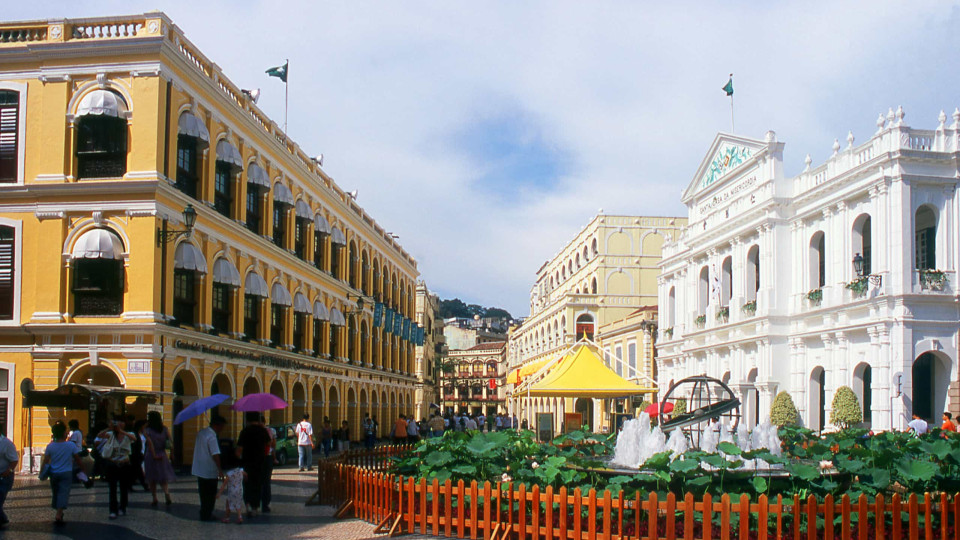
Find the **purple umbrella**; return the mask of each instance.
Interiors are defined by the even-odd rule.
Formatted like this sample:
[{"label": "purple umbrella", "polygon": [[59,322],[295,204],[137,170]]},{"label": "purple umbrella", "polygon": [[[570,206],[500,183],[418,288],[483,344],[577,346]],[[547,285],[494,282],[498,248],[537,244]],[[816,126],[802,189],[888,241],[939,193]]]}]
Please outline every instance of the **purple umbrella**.
[{"label": "purple umbrella", "polygon": [[174,420],[174,425],[180,424],[195,417],[199,416],[209,409],[219,405],[230,397],[224,394],[215,394],[197,400],[191,403],[177,414]]},{"label": "purple umbrella", "polygon": [[282,409],[287,407],[287,403],[280,398],[272,394],[266,393],[255,393],[243,397],[236,401],[231,408],[236,411],[249,412],[253,411],[260,412],[267,410],[278,409]]}]

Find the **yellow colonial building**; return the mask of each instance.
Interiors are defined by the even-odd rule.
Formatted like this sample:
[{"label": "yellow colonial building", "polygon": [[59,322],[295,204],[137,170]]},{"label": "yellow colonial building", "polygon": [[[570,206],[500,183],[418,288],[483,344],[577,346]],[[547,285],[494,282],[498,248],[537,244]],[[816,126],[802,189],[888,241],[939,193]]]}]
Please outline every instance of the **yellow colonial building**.
[{"label": "yellow colonial building", "polygon": [[593,218],[573,239],[539,269],[530,297],[530,315],[510,330],[507,352],[508,373],[506,387],[510,412],[520,417],[533,417],[542,413],[553,413],[555,431],[563,426],[564,412],[577,412],[596,432],[610,427],[610,413],[623,408],[614,401],[589,398],[530,398],[512,394],[521,377],[533,375],[582,337],[595,342],[604,337],[612,352],[614,338],[630,333],[637,348],[635,368],[624,371],[622,366],[629,366],[629,339],[622,339],[620,360],[614,361],[607,354],[606,363],[624,376],[649,386],[648,376],[653,344],[642,339],[643,327],[633,327],[652,316],[641,308],[657,305],[658,268],[663,242],[676,240],[686,224],[686,218],[612,215],[601,214]]},{"label": "yellow colonial building", "polygon": [[[78,417],[85,433],[110,413],[125,412],[142,417],[148,408],[163,410],[165,422],[196,398],[222,392],[232,399],[254,392],[271,392],[289,403],[288,408],[267,414],[271,423],[290,422],[309,411],[318,425],[326,415],[335,425],[346,420],[355,439],[364,413],[379,417],[385,430],[397,414],[414,412],[415,292],[418,274],[416,261],[341,188],[161,12],[135,16],[0,24],[0,417],[6,430],[19,448],[42,447],[49,439],[49,424],[58,419]],[[201,427],[199,418],[176,428],[175,459],[186,464],[192,456],[192,435]],[[236,434],[243,420],[228,409],[229,401],[218,410],[230,420],[228,436]]]}]

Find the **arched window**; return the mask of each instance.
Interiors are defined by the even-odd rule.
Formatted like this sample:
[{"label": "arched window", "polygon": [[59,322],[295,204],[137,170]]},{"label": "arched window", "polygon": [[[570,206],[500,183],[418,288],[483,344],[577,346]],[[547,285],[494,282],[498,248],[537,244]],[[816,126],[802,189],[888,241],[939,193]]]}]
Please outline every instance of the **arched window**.
[{"label": "arched window", "polygon": [[596,238],[592,238],[591,246],[592,256],[596,256],[599,254],[598,249],[598,242]]},{"label": "arched window", "polygon": [[698,289],[698,309],[697,311],[698,315],[702,315],[706,313],[706,308],[709,302],[709,292],[710,288],[709,284],[710,280],[709,271],[709,267],[705,265],[701,269],[699,274]]},{"label": "arched window", "polygon": [[597,281],[596,277],[593,277],[591,281],[591,294],[598,294],[598,288]]},{"label": "arched window", "polygon": [[863,260],[862,275],[866,276],[873,274],[872,253],[872,222],[870,214],[861,214],[854,222],[852,233],[852,249],[854,253],[851,256],[851,260],[857,255],[861,256]]},{"label": "arched window", "polygon": [[333,227],[331,234],[331,268],[334,279],[343,281],[342,256],[342,251],[346,244],[345,234],[338,227]]},{"label": "arched window", "polygon": [[[181,114],[178,124],[177,161],[176,188],[193,198],[197,198],[198,186],[202,169],[202,151],[209,143],[209,134],[204,124],[192,112],[186,111]],[[225,169],[228,179],[230,175],[230,168],[228,165]]]},{"label": "arched window", "polygon": [[361,255],[360,267],[359,288],[365,294],[371,294],[370,282],[367,276],[370,269],[369,260],[367,251],[363,251]]},{"label": "arched window", "polygon": [[224,258],[220,258],[215,261],[213,268],[212,305],[212,318],[211,323],[216,333],[225,334],[231,332],[232,304],[233,290],[240,285],[240,279],[239,272],[231,262]]},{"label": "arched window", "polygon": [[21,125],[20,92],[11,90],[0,90],[0,183],[16,183],[19,177],[20,163],[20,131]]},{"label": "arched window", "polygon": [[379,261],[375,259],[373,265],[373,296],[378,302],[382,302],[382,281]]},{"label": "arched window", "polygon": [[87,94],[81,101],[77,110],[75,126],[77,173],[78,179],[91,178],[120,178],[126,173],[127,129],[126,113],[128,108],[121,95],[109,90],[100,89]]},{"label": "arched window", "polygon": [[283,184],[278,182],[274,187],[273,194],[273,240],[274,244],[281,248],[286,249],[287,237],[287,219],[289,210],[293,207],[294,203],[292,194],[288,187]]},{"label": "arched window", "polygon": [[269,292],[266,283],[260,275],[254,272],[249,272],[246,277],[244,284],[244,321],[243,330],[246,340],[251,341],[255,341],[261,339],[260,327],[262,299],[267,297]]},{"label": "arched window", "polygon": [[357,251],[357,247],[355,241],[351,240],[348,249],[348,281],[351,286],[356,289],[359,288],[359,285],[357,273],[358,258]]},{"label": "arched window", "polygon": [[15,229],[11,227],[0,226],[0,320],[12,320],[14,316],[15,298],[16,258]]},{"label": "arched window", "polygon": [[75,243],[72,253],[74,308],[74,314],[79,316],[88,315],[120,315],[123,309],[124,273],[123,254],[124,250],[121,239],[109,229],[97,228],[84,233]]},{"label": "arched window", "polygon": [[271,290],[271,307],[270,330],[270,338],[272,346],[277,347],[281,347],[285,344],[286,336],[285,331],[286,327],[287,311],[290,307],[292,303],[291,295],[279,282],[274,284]]},{"label": "arched window", "polygon": [[329,315],[325,305],[320,300],[314,301],[313,312],[313,342],[314,356],[319,356],[328,352],[323,341],[324,333],[324,325],[329,319]]},{"label": "arched window", "polygon": [[862,406],[863,422],[869,425],[872,421],[872,370],[870,364],[862,363],[854,369],[853,389],[859,400]]},{"label": "arched window", "polygon": [[588,314],[582,314],[576,318],[576,332],[578,340],[585,337],[589,340],[593,340],[594,336],[594,318]]},{"label": "arched window", "polygon": [[294,251],[296,256],[302,260],[306,261],[307,247],[307,236],[309,227],[314,215],[312,210],[306,202],[301,199],[296,202],[295,209]]},{"label": "arched window", "polygon": [[722,261],[721,274],[721,281],[720,300],[721,306],[729,306],[733,294],[732,265],[732,257],[727,257]]},{"label": "arched window", "polygon": [[293,308],[294,312],[293,323],[293,345],[296,351],[303,352],[306,350],[306,339],[308,328],[308,322],[307,317],[312,314],[313,308],[306,296],[301,292],[297,292],[294,297]]},{"label": "arched window", "polygon": [[194,326],[198,318],[198,299],[199,275],[206,273],[207,268],[203,253],[195,246],[188,242],[181,242],[176,248],[174,264],[173,298],[174,302],[174,318],[179,325]]},{"label": "arched window", "polygon": [[809,384],[809,415],[810,429],[817,431],[821,431],[824,429],[826,420],[825,407],[825,368],[817,366],[811,373]]},{"label": "arched window", "polygon": [[746,301],[756,301],[758,292],[760,287],[760,273],[759,246],[753,244],[749,249],[747,254],[746,277]]},{"label": "arched window", "polygon": [[[269,192],[270,186],[269,178],[265,170],[256,163],[251,163],[247,170],[247,190],[245,223],[248,229],[257,235],[264,234],[263,226],[263,194]],[[223,139],[217,145],[217,165],[225,171],[227,165],[239,166],[242,162],[238,151],[233,145]]]},{"label": "arched window", "polygon": [[824,287],[825,283],[825,234],[821,231],[817,231],[811,238],[809,249],[809,272],[810,280],[809,285],[811,289],[818,289]]},{"label": "arched window", "polygon": [[917,209],[915,216],[915,268],[918,270],[936,269],[937,264],[936,249],[937,218],[936,214],[931,207],[924,205]]},{"label": "arched window", "polygon": [[326,266],[327,260],[325,255],[327,242],[330,236],[331,230],[329,223],[322,214],[318,213],[314,217],[314,266],[319,270],[324,271],[328,271]]},{"label": "arched window", "polygon": [[579,270],[581,267],[581,258],[579,252],[575,257],[575,265],[577,270]]},{"label": "arched window", "polygon": [[675,325],[676,315],[675,317],[676,307],[676,292],[675,287],[671,287],[668,294],[666,320],[666,324],[667,328],[673,328]]}]

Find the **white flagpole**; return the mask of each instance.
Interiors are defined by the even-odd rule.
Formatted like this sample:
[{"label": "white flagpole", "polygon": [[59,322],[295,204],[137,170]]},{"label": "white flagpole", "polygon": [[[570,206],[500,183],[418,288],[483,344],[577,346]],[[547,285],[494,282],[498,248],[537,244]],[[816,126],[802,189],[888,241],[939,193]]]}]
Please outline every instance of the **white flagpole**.
[{"label": "white flagpole", "polygon": [[734,111],[733,96],[733,94],[730,95],[731,113],[731,133],[735,133]]},{"label": "white flagpole", "polygon": [[285,106],[284,129],[284,136],[286,137],[287,132],[288,120],[288,102],[289,90],[288,92],[289,84],[288,82],[289,78],[289,61],[287,58],[285,61]]}]

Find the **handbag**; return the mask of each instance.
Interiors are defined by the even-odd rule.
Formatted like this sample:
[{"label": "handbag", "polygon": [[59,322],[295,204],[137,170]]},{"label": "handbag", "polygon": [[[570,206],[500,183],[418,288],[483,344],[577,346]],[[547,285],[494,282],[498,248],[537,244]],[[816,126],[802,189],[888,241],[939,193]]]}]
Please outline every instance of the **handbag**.
[{"label": "handbag", "polygon": [[50,464],[45,462],[41,467],[38,477],[39,480],[44,481],[48,480],[50,477]]}]

